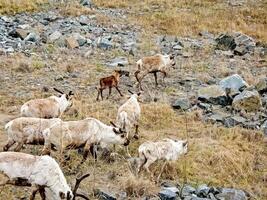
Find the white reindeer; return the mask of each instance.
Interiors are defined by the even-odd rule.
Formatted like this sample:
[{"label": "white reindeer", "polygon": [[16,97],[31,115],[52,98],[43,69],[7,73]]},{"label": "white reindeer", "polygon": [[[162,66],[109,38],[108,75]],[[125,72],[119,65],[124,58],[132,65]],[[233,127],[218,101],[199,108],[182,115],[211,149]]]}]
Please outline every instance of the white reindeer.
[{"label": "white reindeer", "polygon": [[188,142],[185,140],[176,140],[168,139],[166,138],[161,141],[157,142],[153,142],[149,141],[144,143],[140,145],[138,150],[139,154],[139,164],[137,168],[139,174],[141,170],[144,167],[148,173],[150,173],[152,178],[153,178],[153,174],[149,171],[149,166],[153,163],[158,160],[165,160],[157,180],[158,181],[162,173],[164,168],[169,161],[174,161],[178,160],[180,156],[186,153],[187,153],[188,146]]},{"label": "white reindeer", "polygon": [[85,118],[87,119],[77,121],[73,121],[61,122],[55,124],[51,127],[44,130],[45,143],[43,151],[43,154],[50,154],[52,144],[59,150],[63,153],[67,148],[75,148],[84,147],[83,163],[88,156],[89,150],[95,158],[97,158],[93,149],[94,145],[99,144],[108,144],[106,145],[114,144],[118,144],[127,146],[129,144],[129,140],[126,136],[126,132],[121,129],[106,125],[98,120],[93,118]]},{"label": "white reindeer", "polygon": [[48,128],[53,125],[53,124],[61,121],[62,120],[58,118],[48,119],[37,118],[25,117],[21,117],[13,120],[12,120],[5,125],[5,129],[8,135],[8,141],[6,145],[5,145],[3,149],[4,151],[8,151],[10,147],[17,143],[17,145],[14,150],[15,151],[20,151],[20,150],[24,144],[43,144],[44,142],[44,138],[42,132],[44,129]]},{"label": "white reindeer", "polygon": [[60,98],[56,96],[51,96],[47,98],[43,99],[34,99],[29,101],[22,105],[21,110],[21,116],[26,117],[50,118],[53,118],[60,117],[65,110],[72,105],[72,96],[75,94],[71,91],[67,94],[65,94],[59,90],[55,88],[53,89],[61,94]]},{"label": "white reindeer", "polygon": [[49,156],[35,156],[28,154],[16,152],[0,152],[0,173],[4,174],[4,178],[0,182],[0,186],[8,184],[18,186],[34,186],[35,188],[31,195],[30,200],[34,200],[37,193],[39,191],[42,200],[60,200],[64,199],[69,200],[74,200],[76,196],[84,199],[89,200],[86,196],[78,193],[77,192],[79,185],[83,179],[89,176],[89,174],[86,174],[81,177],[76,179],[76,183],[72,192],[58,164],[54,159]]}]

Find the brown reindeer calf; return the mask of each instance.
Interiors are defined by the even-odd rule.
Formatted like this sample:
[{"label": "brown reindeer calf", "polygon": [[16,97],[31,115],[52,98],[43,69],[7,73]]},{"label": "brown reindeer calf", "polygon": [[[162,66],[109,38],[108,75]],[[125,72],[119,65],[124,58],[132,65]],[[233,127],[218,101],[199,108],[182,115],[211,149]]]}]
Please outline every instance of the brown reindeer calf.
[{"label": "brown reindeer calf", "polygon": [[128,71],[120,70],[114,70],[113,75],[106,77],[100,79],[100,88],[95,88],[98,90],[97,101],[99,100],[99,96],[100,94],[103,101],[103,90],[107,88],[109,88],[109,95],[107,96],[107,100],[111,94],[112,88],[113,87],[115,87],[117,91],[118,91],[121,96],[123,96],[118,87],[118,86],[120,79],[121,76],[124,75],[128,77],[129,77],[129,73]]}]

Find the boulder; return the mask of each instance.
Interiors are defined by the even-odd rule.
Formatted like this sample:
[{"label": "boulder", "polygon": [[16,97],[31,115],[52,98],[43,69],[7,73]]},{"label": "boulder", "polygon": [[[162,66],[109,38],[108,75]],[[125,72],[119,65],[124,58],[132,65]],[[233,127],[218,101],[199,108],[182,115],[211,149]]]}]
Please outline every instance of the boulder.
[{"label": "boulder", "polygon": [[230,188],[223,188],[221,192],[222,193],[220,193],[214,196],[218,199],[221,200],[247,200],[248,198],[245,193],[244,191]]},{"label": "boulder", "polygon": [[180,98],[176,100],[172,105],[173,108],[176,109],[186,110],[190,108],[191,106],[190,101],[186,98]]},{"label": "boulder", "polygon": [[263,93],[267,92],[267,78],[263,78],[259,80],[255,87],[256,87],[257,91],[262,94]]},{"label": "boulder", "polygon": [[260,97],[259,93],[255,90],[252,91],[246,90],[240,94],[236,96],[235,97],[233,100],[232,105],[235,110],[244,110],[250,112],[256,111],[260,109],[262,106],[261,98]]},{"label": "boulder", "polygon": [[67,47],[73,49],[79,47],[79,43],[78,42],[74,37],[70,36],[71,37],[68,37],[64,40],[66,40]]},{"label": "boulder", "polygon": [[210,86],[198,89],[198,99],[201,101],[214,104],[217,105],[227,105],[227,99],[225,91],[219,86],[215,85]]},{"label": "boulder", "polygon": [[122,67],[128,65],[128,59],[125,57],[117,57],[115,58],[108,63],[106,64],[110,67],[119,67],[117,66]]},{"label": "boulder", "polygon": [[62,37],[62,33],[58,31],[53,32],[51,35],[50,34],[48,39],[50,43],[51,41],[52,43],[57,40],[61,37]]},{"label": "boulder", "polygon": [[232,90],[230,91],[238,91],[244,88],[248,87],[248,85],[238,74],[234,74],[234,75],[229,76],[223,79],[219,82],[219,84],[224,90],[228,88]]}]

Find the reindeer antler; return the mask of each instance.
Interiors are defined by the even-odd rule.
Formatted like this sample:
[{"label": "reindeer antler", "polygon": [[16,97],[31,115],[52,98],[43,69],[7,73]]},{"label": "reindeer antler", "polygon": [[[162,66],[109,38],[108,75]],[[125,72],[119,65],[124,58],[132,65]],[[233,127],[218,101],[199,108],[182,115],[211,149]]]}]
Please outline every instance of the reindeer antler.
[{"label": "reindeer antler", "polygon": [[77,191],[81,182],[86,178],[90,176],[90,174],[88,173],[86,174],[85,174],[78,178],[76,178],[76,182],[74,188],[72,192],[73,192],[73,200],[75,200],[75,197],[79,197],[83,198],[87,200],[88,200],[90,199],[85,196],[85,195],[78,193],[77,192]]},{"label": "reindeer antler", "polygon": [[55,91],[61,94],[63,94],[65,93],[56,88],[53,88]]}]

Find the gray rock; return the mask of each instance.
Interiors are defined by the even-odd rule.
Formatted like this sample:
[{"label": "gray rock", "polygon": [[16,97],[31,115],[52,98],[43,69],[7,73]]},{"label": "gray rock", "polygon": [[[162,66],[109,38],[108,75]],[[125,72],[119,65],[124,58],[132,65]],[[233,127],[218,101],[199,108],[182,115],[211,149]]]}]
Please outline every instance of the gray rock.
[{"label": "gray rock", "polygon": [[238,116],[233,116],[231,117],[225,118],[223,122],[224,125],[229,128],[232,127],[236,126],[237,125],[242,124],[246,122],[246,119],[242,117]]},{"label": "gray rock", "polygon": [[189,196],[190,196],[196,192],[196,189],[193,187],[189,185],[185,185],[182,189],[181,194],[182,197]]},{"label": "gray rock", "polygon": [[206,111],[207,112],[211,112],[212,110],[212,105],[207,103],[202,103],[202,102],[198,104],[198,107]]},{"label": "gray rock", "polygon": [[128,59],[125,57],[118,57],[116,58],[115,58],[108,63],[106,64],[110,67],[118,67],[118,66],[120,67],[128,65]]},{"label": "gray rock", "polygon": [[9,32],[8,35],[15,38],[19,38],[23,40],[26,38],[29,32],[29,31],[17,28],[18,29],[14,29]]},{"label": "gray rock", "polygon": [[101,189],[96,189],[98,190],[94,191],[95,195],[99,198],[97,199],[104,200],[116,200],[116,199],[115,195],[112,194]]},{"label": "gray rock", "polygon": [[56,81],[60,81],[64,80],[64,77],[61,75],[57,75],[54,80]]},{"label": "gray rock", "polygon": [[263,78],[261,79],[260,79],[258,83],[257,83],[255,87],[256,87],[257,91],[262,94],[263,93],[267,92],[267,78]]},{"label": "gray rock", "polygon": [[31,33],[30,32],[24,40],[25,41],[37,42],[39,39],[39,37],[36,33],[32,32]]},{"label": "gray rock", "polygon": [[83,15],[82,14],[79,18],[79,21],[81,25],[86,26],[84,25],[89,25],[90,23],[90,21],[87,16]]},{"label": "gray rock", "polygon": [[220,114],[214,113],[216,114],[209,115],[211,116],[206,116],[205,119],[206,122],[214,123],[219,122],[223,122],[224,120],[224,116]]},{"label": "gray rock", "polygon": [[50,36],[49,34],[49,36],[48,40],[49,38],[49,42],[53,42],[52,43],[57,40],[62,36],[62,33],[58,31],[53,32]]},{"label": "gray rock", "polygon": [[256,45],[256,43],[253,38],[250,37],[244,34],[240,33],[236,33],[234,36],[234,39],[236,46],[235,50],[234,48],[234,53],[238,55],[243,55],[245,54],[253,51]]},{"label": "gray rock", "polygon": [[97,44],[98,48],[100,48],[106,50],[113,48],[114,44],[113,45],[112,38],[109,36],[106,37],[98,38]]},{"label": "gray rock", "polygon": [[234,50],[236,47],[235,41],[233,36],[226,34],[221,34],[214,40],[217,42],[216,49],[224,50],[225,51],[230,50]]},{"label": "gray rock", "polygon": [[183,47],[179,45],[174,45],[172,48],[175,50],[182,50]]},{"label": "gray rock", "polygon": [[215,195],[216,198],[220,200],[247,200],[248,198],[245,193],[244,191],[235,189],[227,188],[223,188],[220,194]]},{"label": "gray rock", "polygon": [[92,1],[90,0],[80,0],[80,4],[84,6],[92,7],[93,5]]},{"label": "gray rock", "polygon": [[262,106],[261,98],[260,97],[259,93],[255,90],[252,91],[246,90],[240,94],[234,97],[232,104],[233,108],[236,110],[244,110],[250,112],[251,112],[259,110]]},{"label": "gray rock", "polygon": [[178,198],[178,197],[177,193],[174,192],[165,188],[163,189],[159,192],[159,196],[161,200],[177,200]]},{"label": "gray rock", "polygon": [[267,120],[262,124],[261,128],[263,131],[263,132],[267,137]]},{"label": "gray rock", "polygon": [[232,90],[230,91],[239,91],[240,89],[248,87],[248,85],[238,74],[234,74],[234,75],[229,76],[223,79],[219,82],[219,84],[223,89],[227,89],[228,88]]},{"label": "gray rock", "polygon": [[74,33],[73,36],[74,39],[76,39],[80,47],[81,46],[82,46],[87,43],[87,39],[79,34],[80,33]]},{"label": "gray rock", "polygon": [[209,86],[202,88],[201,87],[198,91],[198,99],[203,102],[211,103],[217,105],[226,105],[228,104],[226,94],[224,90],[219,86],[215,85],[211,85],[213,86]]},{"label": "gray rock", "polygon": [[260,122],[256,121],[247,121],[249,122],[244,122],[243,125],[244,128],[249,129],[257,130],[260,129]]},{"label": "gray rock", "polygon": [[172,105],[173,108],[177,109],[186,110],[190,108],[191,106],[190,101],[186,98],[180,98],[176,100]]},{"label": "gray rock", "polygon": [[203,197],[204,198],[208,197],[208,194],[210,190],[210,186],[209,188],[206,184],[202,184],[204,185],[201,185],[197,188],[196,193],[198,197]]}]

